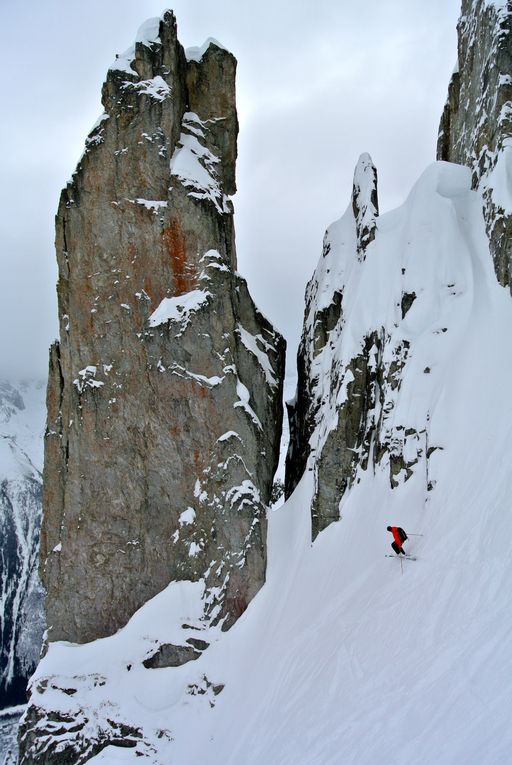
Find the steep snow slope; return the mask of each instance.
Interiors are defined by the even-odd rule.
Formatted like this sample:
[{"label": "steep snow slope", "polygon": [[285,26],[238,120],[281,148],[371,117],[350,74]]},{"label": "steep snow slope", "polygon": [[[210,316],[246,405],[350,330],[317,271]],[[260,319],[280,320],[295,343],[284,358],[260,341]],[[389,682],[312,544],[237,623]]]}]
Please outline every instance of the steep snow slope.
[{"label": "steep snow slope", "polygon": [[[339,354],[351,358],[359,337],[384,324],[389,331],[397,322],[395,312],[396,277],[406,265],[409,284],[419,296],[406,316],[412,351],[404,367],[390,427],[405,419],[419,426],[429,411],[431,441],[442,447],[430,457],[430,479],[436,486],[429,493],[420,463],[409,480],[392,490],[386,465],[361,472],[341,505],[341,520],[327,528],[310,547],[308,513],[314,486],[309,470],[292,498],[271,520],[268,583],[252,610],[218,651],[232,658],[223,677],[226,687],[210,717],[210,724],[189,761],[211,749],[211,762],[322,765],[333,763],[503,763],[509,760],[512,743],[510,716],[512,654],[509,606],[512,576],[510,495],[512,488],[512,403],[508,394],[512,363],[510,334],[512,301],[495,279],[481,216],[481,199],[469,190],[469,173],[463,168],[438,163],[426,171],[403,208],[379,219],[375,247],[362,266],[354,264]],[[394,522],[417,534],[408,545],[419,561],[401,563],[384,557],[391,540],[385,529]]]},{"label": "steep snow slope", "polygon": [[26,683],[38,660],[43,630],[43,595],[37,571],[39,547],[39,532],[41,520],[41,503],[43,436],[45,413],[45,383],[40,381],[16,382],[0,381],[0,708],[25,701]]},{"label": "steep snow slope", "polygon": [[[439,162],[426,170],[403,207],[378,219],[376,237],[361,262],[352,248],[352,288],[337,352],[351,354],[367,331],[384,326],[391,333],[396,324],[396,276],[405,267],[417,297],[400,326],[414,342],[403,367],[389,426],[406,420],[421,425],[428,411],[431,441],[439,447],[429,459],[429,492],[421,455],[409,478],[391,488],[389,466],[382,461],[360,470],[342,500],[340,520],[321,532],[312,546],[310,508],[315,489],[311,462],[289,502],[270,514],[267,583],[229,633],[207,634],[212,646],[197,660],[177,668],[147,669],[142,663],[161,633],[184,643],[198,613],[200,584],[173,584],[143,607],[117,635],[86,645],[52,644],[33,681],[33,703],[41,703],[59,726],[63,747],[73,741],[73,719],[82,714],[90,745],[89,763],[136,763],[142,753],[152,764],[271,765],[475,764],[508,763],[512,749],[510,702],[512,691],[512,617],[509,603],[512,590],[512,400],[510,396],[512,303],[509,293],[496,282],[481,215],[482,199],[470,189],[469,171]],[[397,523],[412,534],[407,547],[419,560],[402,562],[385,557],[391,540],[385,526]],[[119,730],[119,745],[101,749],[102,730],[111,725]],[[328,406],[321,417],[326,429],[335,412]],[[27,719],[24,735],[33,735]]]}]

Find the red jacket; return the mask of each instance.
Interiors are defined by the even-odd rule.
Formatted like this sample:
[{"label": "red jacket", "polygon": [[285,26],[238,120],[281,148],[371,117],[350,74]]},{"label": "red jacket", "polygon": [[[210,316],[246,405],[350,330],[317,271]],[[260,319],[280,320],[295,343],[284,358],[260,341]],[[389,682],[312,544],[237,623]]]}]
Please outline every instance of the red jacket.
[{"label": "red jacket", "polygon": [[401,547],[403,543],[407,540],[407,536],[403,529],[400,527],[391,526],[391,532],[397,545]]}]

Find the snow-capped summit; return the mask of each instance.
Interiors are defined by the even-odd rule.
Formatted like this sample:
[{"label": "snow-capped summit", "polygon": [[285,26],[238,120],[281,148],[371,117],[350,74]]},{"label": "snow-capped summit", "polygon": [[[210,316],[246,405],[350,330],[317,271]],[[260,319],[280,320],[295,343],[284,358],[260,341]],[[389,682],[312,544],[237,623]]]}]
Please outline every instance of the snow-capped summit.
[{"label": "snow-capped summit", "polygon": [[364,152],[359,159],[354,172],[352,199],[352,204],[356,227],[358,258],[363,259],[367,247],[374,238],[377,225],[377,218],[379,214],[377,182],[377,171],[369,154]]}]

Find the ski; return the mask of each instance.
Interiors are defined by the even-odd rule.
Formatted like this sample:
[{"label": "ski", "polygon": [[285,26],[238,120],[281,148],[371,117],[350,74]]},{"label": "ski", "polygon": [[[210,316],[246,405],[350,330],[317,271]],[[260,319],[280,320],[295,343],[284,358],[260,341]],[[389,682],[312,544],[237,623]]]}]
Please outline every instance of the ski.
[{"label": "ski", "polygon": [[395,558],[403,560],[409,560],[416,561],[418,557],[414,556],[406,555],[386,554],[385,557],[391,558]]}]

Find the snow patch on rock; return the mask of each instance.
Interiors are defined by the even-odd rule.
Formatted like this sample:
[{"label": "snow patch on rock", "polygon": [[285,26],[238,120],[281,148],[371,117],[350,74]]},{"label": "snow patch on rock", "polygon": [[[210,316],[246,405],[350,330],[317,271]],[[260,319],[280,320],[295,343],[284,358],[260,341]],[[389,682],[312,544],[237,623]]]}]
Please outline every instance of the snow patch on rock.
[{"label": "snow patch on rock", "polygon": [[135,49],[137,42],[149,47],[160,42],[159,32],[161,17],[155,17],[149,19],[140,26],[135,39],[135,43],[131,46],[123,53],[116,56],[116,60],[109,66],[110,70],[121,71],[128,73],[132,75],[137,75],[132,66],[135,59]]},{"label": "snow patch on rock", "polygon": [[193,61],[200,62],[206,52],[211,44],[223,50],[226,50],[222,44],[215,39],[210,37],[205,40],[202,46],[190,47],[185,50],[187,61]]},{"label": "snow patch on rock", "polygon": [[174,322],[179,323],[181,332],[188,326],[192,314],[200,310],[207,305],[212,294],[205,290],[196,289],[189,292],[170,298],[164,298],[156,309],[151,315],[148,320],[150,327],[156,327],[169,322]]},{"label": "snow patch on rock", "polygon": [[155,100],[162,102],[171,96],[172,90],[166,81],[159,75],[158,75],[150,79],[136,82],[127,81],[122,85],[123,89],[128,91],[131,90],[135,92],[139,95],[148,95]]},{"label": "snow patch on rock", "polygon": [[208,128],[207,122],[202,122],[194,112],[188,112],[183,116],[182,130],[177,147],[174,152],[170,162],[171,175],[177,178],[182,185],[190,190],[187,195],[196,199],[206,199],[213,203],[219,213],[225,212],[226,199],[221,190],[217,170],[220,159],[210,151],[204,142]]}]

